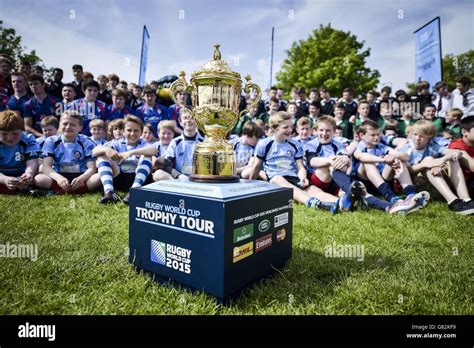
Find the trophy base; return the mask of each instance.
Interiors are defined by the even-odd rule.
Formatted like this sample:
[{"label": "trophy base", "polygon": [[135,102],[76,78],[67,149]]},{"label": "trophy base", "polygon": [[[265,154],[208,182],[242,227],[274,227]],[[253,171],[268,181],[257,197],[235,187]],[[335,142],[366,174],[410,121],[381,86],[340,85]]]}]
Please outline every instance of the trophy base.
[{"label": "trophy base", "polygon": [[191,174],[189,178],[191,182],[192,180],[193,182],[210,183],[235,183],[240,181],[240,180],[239,176],[235,175],[207,175]]}]

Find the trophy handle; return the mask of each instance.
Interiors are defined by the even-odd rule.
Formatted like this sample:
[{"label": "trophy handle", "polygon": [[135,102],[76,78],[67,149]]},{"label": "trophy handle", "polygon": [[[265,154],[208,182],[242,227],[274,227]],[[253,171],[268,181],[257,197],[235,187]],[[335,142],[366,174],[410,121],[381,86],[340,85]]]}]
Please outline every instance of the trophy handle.
[{"label": "trophy handle", "polygon": [[185,73],[184,71],[180,71],[178,80],[174,81],[170,87],[169,92],[171,99],[178,105],[182,107],[186,105],[180,103],[176,96],[179,92],[190,92],[191,88],[186,81],[185,77]]},{"label": "trophy handle", "polygon": [[252,88],[256,90],[257,91],[257,95],[253,102],[249,104],[246,108],[239,113],[239,120],[245,112],[246,113],[260,102],[262,94],[261,89],[258,85],[251,82],[251,77],[248,73],[245,78],[246,79],[246,83],[244,89],[245,92],[248,93],[250,92],[250,88]]}]

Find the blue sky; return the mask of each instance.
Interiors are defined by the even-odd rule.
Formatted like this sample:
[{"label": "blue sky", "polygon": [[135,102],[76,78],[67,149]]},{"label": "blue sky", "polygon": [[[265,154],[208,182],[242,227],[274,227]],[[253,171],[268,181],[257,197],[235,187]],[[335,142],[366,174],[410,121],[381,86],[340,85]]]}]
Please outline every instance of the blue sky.
[{"label": "blue sky", "polygon": [[15,28],[29,50],[34,48],[47,66],[59,66],[65,70],[65,81],[72,80],[71,66],[77,62],[95,75],[114,72],[129,82],[137,82],[143,25],[146,25],[151,36],[148,57],[147,81],[184,70],[189,78],[192,71],[199,68],[212,57],[213,43],[220,43],[223,57],[243,77],[247,72],[263,88],[267,88],[269,83],[270,45],[271,27],[275,26],[274,73],[278,70],[286,56],[285,51],[295,41],[307,38],[310,33],[321,24],[331,23],[334,28],[352,32],[371,49],[371,55],[367,60],[368,66],[381,72],[381,84],[390,83],[394,89],[405,88],[405,83],[414,80],[414,31],[438,15],[441,19],[443,57],[447,53],[459,54],[474,48],[474,6],[472,1],[419,0],[300,0],[296,1],[270,0],[257,1],[239,0],[181,0],[98,0],[70,1],[48,0],[0,0],[0,12],[5,26]]}]

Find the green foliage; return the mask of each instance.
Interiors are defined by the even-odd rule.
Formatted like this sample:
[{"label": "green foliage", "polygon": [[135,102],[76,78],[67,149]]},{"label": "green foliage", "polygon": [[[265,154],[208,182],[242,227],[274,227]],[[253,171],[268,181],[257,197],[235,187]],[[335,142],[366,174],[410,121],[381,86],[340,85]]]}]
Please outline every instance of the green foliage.
[{"label": "green foliage", "polygon": [[16,35],[16,30],[12,28],[4,28],[2,19],[0,21],[0,54],[5,55],[11,59],[14,64],[19,60],[25,60],[29,62],[33,65],[37,65],[42,62],[41,58],[37,56],[35,49],[27,53],[27,47],[22,45],[21,36]]},{"label": "green foliage", "polygon": [[443,75],[443,79],[447,84],[450,91],[456,88],[456,79],[461,76],[468,76],[474,82],[474,51],[472,49],[464,53],[457,55],[449,54],[445,56],[442,60]]},{"label": "green foliage", "polygon": [[276,74],[277,81],[286,91],[290,91],[292,87],[305,87],[306,89],[324,86],[328,88],[333,96],[341,96],[343,88],[352,87],[356,95],[374,88],[379,81],[380,73],[376,70],[366,67],[366,59],[370,54],[370,48],[363,50],[364,42],[357,41],[357,37],[349,32],[333,29],[330,24],[326,26],[320,25],[319,29],[315,29],[307,39],[294,42],[289,50],[286,50],[287,56],[283,63],[281,71]]},{"label": "green foliage", "polygon": [[[405,216],[394,216],[375,210],[331,215],[327,212],[313,210],[301,205],[295,205],[294,212],[293,255],[287,266],[245,291],[239,299],[226,306],[219,305],[215,299],[201,292],[194,292],[156,283],[148,276],[136,272],[128,262],[128,207],[124,205],[104,206],[97,203],[100,195],[92,194],[77,197],[65,196],[42,198],[0,196],[0,244],[38,244],[38,260],[11,258],[0,258],[2,269],[0,273],[0,315],[21,314],[169,314],[182,315],[195,314],[216,315],[264,314],[269,315],[348,314],[457,314],[474,315],[472,275],[472,217],[459,216],[448,210],[445,203],[435,202],[419,212]],[[364,260],[325,257],[325,247],[334,243],[364,245]]]},{"label": "green foliage", "polygon": [[[468,76],[474,82],[474,50],[470,50],[466,52],[458,55],[448,54],[442,59],[443,81],[447,84],[449,92],[456,88],[456,79],[461,76]],[[415,83],[407,83],[407,94],[415,94]],[[434,86],[429,87],[434,89]]]}]

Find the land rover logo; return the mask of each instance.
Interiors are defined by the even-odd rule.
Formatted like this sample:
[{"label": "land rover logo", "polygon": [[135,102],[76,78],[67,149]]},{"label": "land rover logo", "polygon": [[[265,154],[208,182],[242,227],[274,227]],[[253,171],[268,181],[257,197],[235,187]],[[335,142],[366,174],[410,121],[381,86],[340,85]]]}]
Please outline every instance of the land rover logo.
[{"label": "land rover logo", "polygon": [[258,226],[259,231],[262,232],[266,232],[270,227],[270,221],[268,220],[263,220],[263,222],[262,220]]}]

